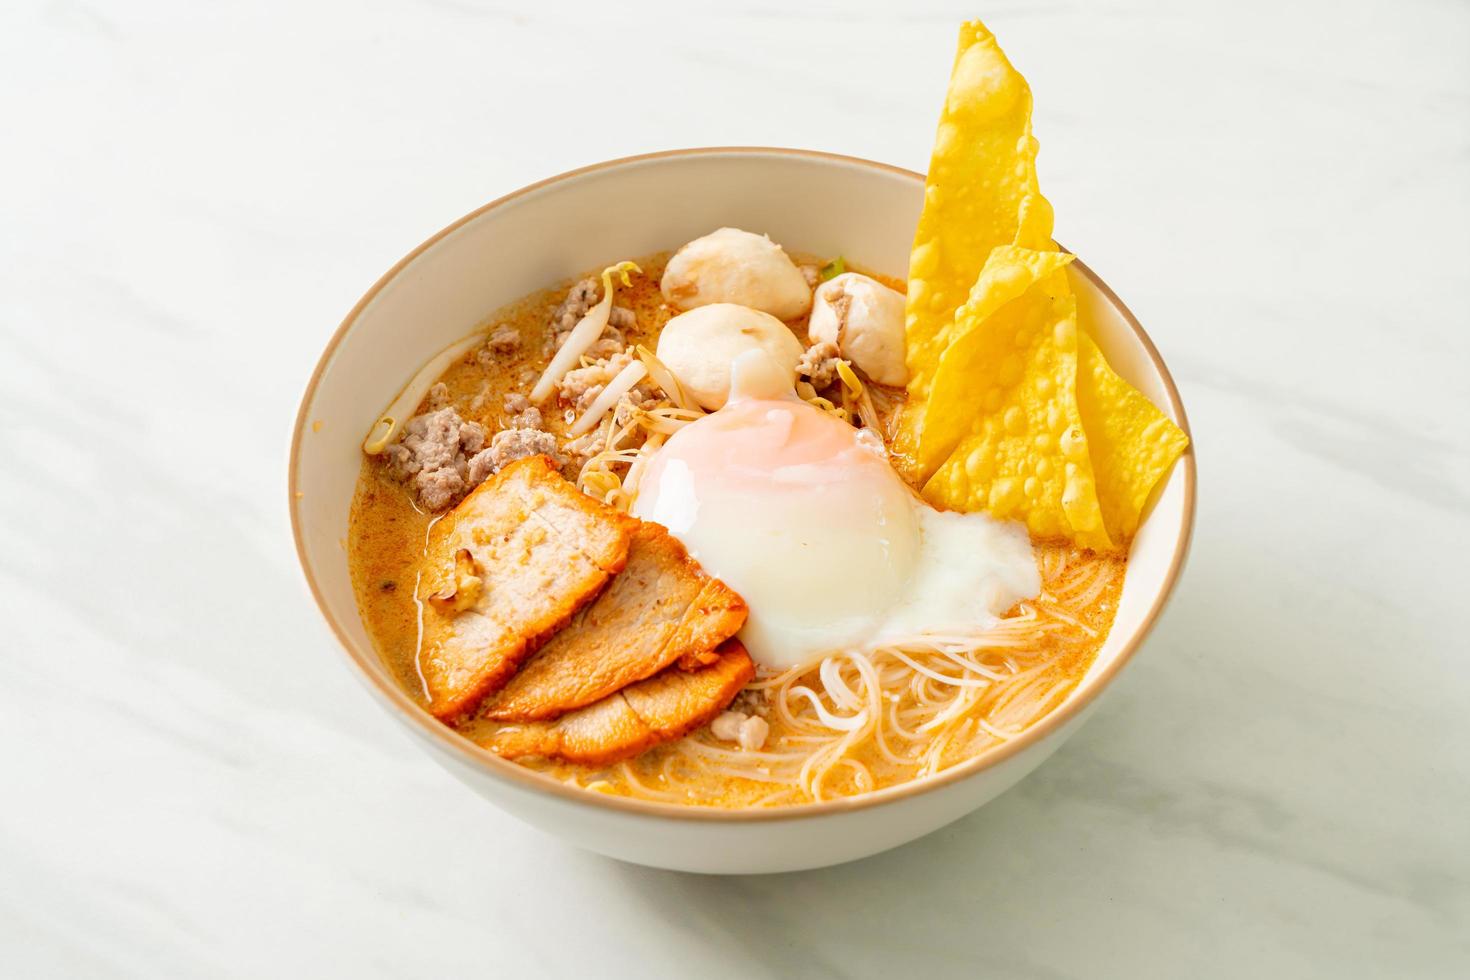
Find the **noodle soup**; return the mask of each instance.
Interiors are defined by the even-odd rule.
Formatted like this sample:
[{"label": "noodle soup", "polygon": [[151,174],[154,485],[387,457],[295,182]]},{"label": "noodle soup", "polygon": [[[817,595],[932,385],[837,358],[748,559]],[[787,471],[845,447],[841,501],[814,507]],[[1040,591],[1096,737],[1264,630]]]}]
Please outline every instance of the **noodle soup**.
[{"label": "noodle soup", "polygon": [[1012,740],[1062,705],[1099,655],[1118,609],[1129,548],[1150,497],[1189,442],[1179,425],[1116,372],[1084,321],[1036,174],[1030,90],[981,23],[963,24],[904,282],[849,268],[841,255],[792,256],[763,233],[720,226],[670,252],[613,264],[507,307],[417,371],[367,434],[348,542],[356,596],[369,632],[401,686],[434,718],[492,752],[587,792],[708,807],[747,808],[828,802],[930,778]]},{"label": "noodle soup", "polygon": [[[1041,588],[993,620],[821,651],[783,669],[757,663],[755,676],[711,720],[626,758],[588,763],[535,753],[517,758],[523,765],[590,792],[723,808],[808,803],[870,792],[942,771],[1002,744],[1056,708],[1087,672],[1112,623],[1126,560],[1059,542],[1036,542],[1033,556]],[[471,460],[501,446],[501,465],[518,450],[548,451],[561,474],[589,496],[623,512],[635,506],[640,475],[672,435],[708,415],[686,392],[676,400],[652,380],[668,366],[650,356],[653,368],[585,433],[572,430],[639,350],[656,351],[665,326],[678,314],[661,292],[670,254],[640,257],[625,286],[619,283],[607,324],[574,370],[586,372],[533,412],[528,398],[570,333],[602,294],[583,279],[537,293],[489,317],[473,343],[442,369],[410,411],[415,420],[450,410],[457,433],[477,425],[453,455],[467,477]],[[447,512],[434,484],[398,455],[381,452],[365,457],[352,510],[348,547],[357,602],[374,644],[403,689],[426,707],[433,701],[424,672],[425,618],[437,615],[424,572],[431,531]],[[800,366],[797,398],[891,448],[905,397],[903,389],[860,380],[858,393],[815,354]],[[813,554],[801,574],[842,584],[844,567],[833,555]],[[490,745],[487,733],[517,727],[470,716],[452,721],[464,735]],[[815,349],[807,313],[783,321],[805,356]],[[794,262],[813,281],[835,271],[824,257],[803,257]],[[882,286],[902,293],[902,282],[873,275]]]}]

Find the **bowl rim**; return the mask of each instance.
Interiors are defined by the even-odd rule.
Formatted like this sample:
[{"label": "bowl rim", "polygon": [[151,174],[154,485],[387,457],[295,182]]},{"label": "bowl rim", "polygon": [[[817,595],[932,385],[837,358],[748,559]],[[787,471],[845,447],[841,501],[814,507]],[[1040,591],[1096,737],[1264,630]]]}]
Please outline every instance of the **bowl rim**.
[{"label": "bowl rim", "polygon": [[1093,284],[1120,313],[1142,346],[1164,385],[1173,415],[1191,442],[1177,464],[1183,466],[1184,504],[1182,523],[1162,588],[1113,661],[1055,710],[1007,742],[940,773],[862,795],[821,802],[738,809],[624,798],[575,788],[499,756],[461,736],[431,716],[354,648],[341,624],[331,613],[306,555],[298,485],[300,453],[310,407],[326,367],[362,312],[384,287],[427,250],[469,222],[533,192],[592,173],[651,161],[706,156],[785,156],[871,169],[924,183],[925,175],[902,167],[826,151],[766,146],[711,146],[658,151],[617,158],[581,167],[534,182],[486,203],[434,233],[385,272],[354,305],[333,334],[310,375],[294,422],[287,475],[288,508],[298,562],[318,609],[363,681],[424,736],[469,766],[517,786],[577,804],[640,817],[722,823],[811,819],[897,804],[912,797],[935,792],[997,766],[1050,736],[1090,707],[1141,647],[1171,597],[1189,553],[1195,521],[1197,475],[1193,437],[1177,386],[1153,342],[1134,315],[1111,288],[1079,258],[1070,265]]}]

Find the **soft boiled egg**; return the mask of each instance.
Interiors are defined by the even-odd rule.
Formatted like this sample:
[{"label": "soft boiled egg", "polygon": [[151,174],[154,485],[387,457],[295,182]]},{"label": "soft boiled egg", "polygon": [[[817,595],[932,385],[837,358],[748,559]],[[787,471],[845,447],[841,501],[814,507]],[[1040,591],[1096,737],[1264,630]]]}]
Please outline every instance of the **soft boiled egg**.
[{"label": "soft boiled egg", "polygon": [[706,569],[741,593],[751,607],[740,637],[754,658],[766,668],[786,669],[841,650],[872,649],[922,634],[985,628],[1019,601],[1039,594],[1039,574],[1024,526],[982,515],[939,512],[916,497],[888,463],[880,446],[844,422],[794,397],[788,371],[762,350],[748,350],[731,367],[730,398],[723,408],[682,428],[651,458],[632,510],[636,516],[665,525]]}]

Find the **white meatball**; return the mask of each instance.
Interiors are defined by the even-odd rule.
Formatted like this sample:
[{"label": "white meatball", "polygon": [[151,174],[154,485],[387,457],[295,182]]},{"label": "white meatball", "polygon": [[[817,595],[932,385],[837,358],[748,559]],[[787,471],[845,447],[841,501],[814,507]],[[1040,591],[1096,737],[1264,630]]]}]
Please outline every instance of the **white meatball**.
[{"label": "white meatball", "polygon": [[681,314],[668,321],[659,336],[656,354],[697,402],[706,409],[714,410],[723,406],[728,398],[732,364],[739,355],[752,350],[761,350],[770,355],[794,386],[796,367],[804,348],[788,327],[778,319],[761,311],[730,303],[713,303]]},{"label": "white meatball", "polygon": [[804,275],[780,247],[765,236],[726,227],[686,244],[670,259],[661,281],[661,292],[669,304],[681,310],[688,310],[714,303],[733,303],[763,311],[783,320],[795,319],[808,312],[812,300],[811,289]]},{"label": "white meatball", "polygon": [[819,286],[816,291],[808,332],[814,343],[835,343],[842,357],[850,361],[876,383],[892,386],[903,386],[907,380],[904,321],[905,296],[864,275],[853,273],[844,273]]}]

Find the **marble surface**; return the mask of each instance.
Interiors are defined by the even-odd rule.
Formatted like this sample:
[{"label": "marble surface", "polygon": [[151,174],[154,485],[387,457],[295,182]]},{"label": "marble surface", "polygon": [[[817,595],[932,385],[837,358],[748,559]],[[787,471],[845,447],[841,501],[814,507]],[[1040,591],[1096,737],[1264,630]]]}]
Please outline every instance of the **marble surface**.
[{"label": "marble surface", "polygon": [[[1470,10],[1464,3],[931,3],[519,4],[480,0],[188,3],[17,0],[0,6],[0,529],[0,972],[11,977],[541,975],[545,976],[1470,976],[1470,649],[1464,619],[1470,539],[1470,315]],[[458,215],[531,180],[599,159],[670,146],[751,143],[815,147],[923,167],[959,18],[983,14],[1035,88],[1042,183],[1058,212],[1058,235],[1120,290],[1171,362],[1193,419],[1200,461],[1200,518],[1192,563],[1165,621],[1090,724],[1040,771],[991,806],[923,841],[851,866],[788,876],[721,880],[642,870],[572,850],[494,811],[424,757],[353,681],[306,596],[289,541],[283,461],[295,403],[325,339],[359,295],[409,248]]]}]

